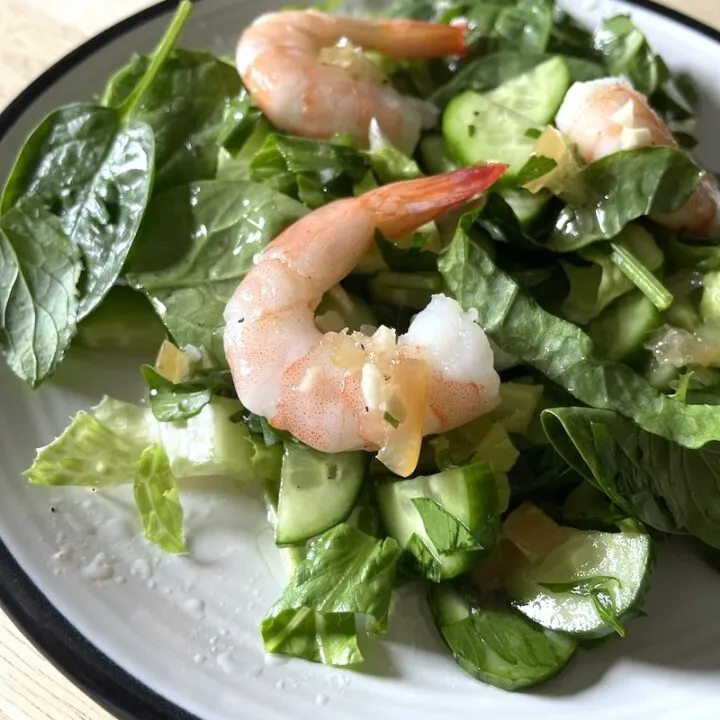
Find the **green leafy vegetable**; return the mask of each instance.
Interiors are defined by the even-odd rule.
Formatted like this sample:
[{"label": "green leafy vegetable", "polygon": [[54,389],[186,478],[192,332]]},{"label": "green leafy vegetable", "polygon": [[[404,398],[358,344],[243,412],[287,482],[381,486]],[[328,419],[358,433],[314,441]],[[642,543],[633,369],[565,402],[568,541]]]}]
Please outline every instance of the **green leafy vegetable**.
[{"label": "green leafy vegetable", "polygon": [[440,503],[433,499],[421,497],[415,497],[411,500],[420,516],[428,538],[433,545],[435,550],[442,555],[449,555],[461,552],[472,552],[483,548],[477,541],[467,526],[462,523],[444,509]]},{"label": "green leafy vegetable", "polygon": [[251,180],[263,183],[276,190],[299,200],[312,209],[338,198],[351,195],[353,183],[362,180],[368,168],[366,160],[358,150],[343,144],[323,142],[273,133],[267,137],[263,145],[250,162]]},{"label": "green leafy vegetable", "polygon": [[587,166],[576,180],[585,189],[586,197],[582,204],[568,204],[560,214],[553,234],[547,244],[548,249],[558,252],[575,250],[602,239],[609,239],[619,234],[628,223],[643,216],[676,212],[687,202],[704,174],[686,153],[677,149],[665,147],[647,147],[633,150],[622,151],[605,157]]},{"label": "green leafy vegetable", "polygon": [[355,664],[363,659],[358,645],[355,617],[358,613],[369,617],[371,632],[385,632],[391,595],[394,584],[396,563],[400,553],[397,543],[390,538],[379,540],[347,525],[341,524],[321,535],[311,543],[306,557],[297,567],[280,600],[270,610],[260,626],[266,651],[291,655],[313,661],[334,665]]},{"label": "green leafy vegetable", "polygon": [[232,383],[226,376],[217,374],[195,377],[189,381],[181,383],[173,383],[155,370],[152,366],[144,365],[141,369],[142,374],[150,389],[149,399],[152,412],[157,420],[163,422],[170,422],[188,419],[198,414],[211,400],[215,392],[232,390]]},{"label": "green leafy vegetable", "polygon": [[55,370],[60,362],[75,331],[78,304],[76,286],[81,270],[80,260],[76,249],[62,229],[56,218],[35,201],[24,201],[0,218],[0,315],[2,322],[0,329],[0,349],[13,372],[34,387]]},{"label": "green leafy vegetable", "polygon": [[166,453],[160,445],[153,445],[144,450],[140,457],[134,481],[134,497],[140,515],[145,537],[166,552],[175,554],[186,552],[183,525],[183,512],[180,504],[178,488],[171,471]]},{"label": "green leafy vegetable", "polygon": [[466,310],[473,308],[478,312],[478,321],[492,339],[500,348],[537,369],[590,407],[615,410],[630,418],[644,429],[690,448],[698,448],[711,441],[720,439],[720,419],[714,407],[683,404],[660,393],[625,365],[600,360],[595,355],[592,341],[580,328],[547,312],[523,292],[516,282],[496,266],[483,248],[471,241],[467,233],[473,218],[472,214],[463,218],[454,239],[438,263],[449,290]]},{"label": "green leafy vegetable", "polygon": [[[170,55],[145,92],[134,113],[134,118],[152,127],[156,147],[154,192],[158,192],[173,186],[215,177],[219,149],[224,144],[240,144],[259,117],[259,112],[244,89],[234,67],[208,53],[177,49]],[[136,56],[109,84],[103,96],[103,104],[109,107],[120,107],[147,72],[150,58]]]},{"label": "green leafy vegetable", "polygon": [[556,450],[579,472],[607,495],[613,503],[629,516],[637,519],[656,529],[668,532],[687,531],[713,547],[720,547],[720,466],[720,443],[714,442],[696,450],[689,449],[643,430],[616,413],[585,408],[559,408],[543,412],[543,425]]},{"label": "green leafy vegetable", "polygon": [[179,346],[192,345],[208,352],[218,365],[225,365],[222,333],[224,308],[239,282],[252,266],[253,258],[272,239],[307,212],[303,206],[268,187],[248,181],[229,182],[206,181],[172,189],[156,197],[149,207],[138,242],[138,251],[133,257],[129,279],[134,286],[147,294],[172,337]]},{"label": "green leafy vegetable", "polygon": [[619,586],[620,582],[617,578],[609,576],[595,576],[587,578],[582,578],[565,583],[540,583],[541,587],[551,592],[568,593],[582,597],[588,597],[592,600],[593,606],[601,620],[611,625],[620,637],[625,637],[625,629],[619,620],[611,590],[613,586]]},{"label": "green leafy vegetable", "polygon": [[26,474],[31,484],[63,486],[111,486],[132,482],[141,452],[156,440],[157,434],[153,426],[152,417],[147,409],[105,397],[100,404],[89,412],[81,411],[77,413],[69,427],[56,440],[39,450],[32,466]]},{"label": "green leafy vegetable", "polygon": [[548,680],[567,664],[574,654],[578,643],[570,636],[544,629],[515,613],[507,607],[483,607],[467,590],[459,591],[448,585],[440,585],[431,590],[429,601],[438,629],[460,667],[474,677],[489,684],[508,690],[518,690]]},{"label": "green leafy vegetable", "polygon": [[594,44],[596,49],[604,58],[609,74],[615,76],[626,75],[638,91],[648,96],[652,95],[665,81],[668,75],[667,68],[660,58],[654,54],[644,35],[627,15],[619,15],[603,21],[594,36]]}]

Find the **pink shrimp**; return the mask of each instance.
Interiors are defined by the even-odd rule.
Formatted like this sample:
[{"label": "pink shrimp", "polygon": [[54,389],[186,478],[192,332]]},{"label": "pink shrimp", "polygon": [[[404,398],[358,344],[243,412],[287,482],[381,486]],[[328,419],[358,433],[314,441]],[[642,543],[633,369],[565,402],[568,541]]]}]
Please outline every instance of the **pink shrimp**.
[{"label": "pink shrimp", "polygon": [[327,54],[327,49],[341,42],[376,51],[390,58],[417,59],[463,54],[465,50],[465,30],[461,27],[435,23],[398,19],[369,19],[332,15],[309,10],[277,12],[263,15],[244,31],[237,46],[236,64],[243,81],[254,100],[275,126],[285,131],[316,139],[329,139],[337,133],[349,133],[362,147],[367,145],[370,122],[374,118],[390,141],[405,152],[411,152],[419,137],[421,129],[433,126],[437,119],[437,110],[432,105],[418,99],[401,95],[390,85],[376,66],[346,47],[341,63]]},{"label": "pink shrimp", "polygon": [[507,166],[493,164],[380,187],[358,197],[339,200],[317,209],[284,231],[263,251],[226,306],[225,348],[238,396],[247,409],[265,417],[278,429],[286,430],[310,446],[328,452],[362,449],[375,452],[389,468],[401,475],[409,475],[417,464],[422,436],[457,427],[492,409],[499,400],[499,379],[493,367],[493,353],[482,329],[454,300],[439,294],[415,317],[407,333],[396,340],[395,331],[381,326],[373,334],[321,333],[314,323],[314,312],[323,294],[346,276],[371,247],[377,229],[390,238],[399,237],[478,196],[502,175]]},{"label": "pink shrimp", "polygon": [[[576,144],[581,155],[588,163],[621,150],[646,145],[677,147],[677,143],[667,125],[650,106],[646,98],[621,79],[606,78],[593,81],[576,83],[570,88],[556,117],[556,126]],[[699,237],[720,236],[720,193],[716,181],[707,175],[701,182],[688,202],[678,212],[654,217],[656,221],[671,229],[684,231]]]}]

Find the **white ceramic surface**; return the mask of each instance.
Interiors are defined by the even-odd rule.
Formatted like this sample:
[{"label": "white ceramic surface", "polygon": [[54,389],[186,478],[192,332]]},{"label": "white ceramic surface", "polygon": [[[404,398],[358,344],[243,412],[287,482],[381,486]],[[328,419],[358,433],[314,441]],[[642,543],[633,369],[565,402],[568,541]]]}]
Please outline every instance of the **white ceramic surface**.
[{"label": "white ceramic surface", "polygon": [[[132,401],[140,398],[139,361],[76,354],[49,384],[33,394],[1,368],[0,463],[3,484],[0,505],[0,536],[36,585],[78,630],[114,661],[163,696],[205,720],[313,718],[395,720],[427,720],[450,717],[553,718],[716,719],[720,708],[720,578],[681,546],[664,547],[646,608],[649,617],[631,623],[628,639],[579,656],[559,678],[533,693],[512,695],[481,685],[462,673],[442,647],[420,596],[410,587],[396,598],[389,637],[366,645],[367,665],[360,671],[338,670],[300,662],[264,658],[257,622],[280,593],[282,577],[260,503],[224,485],[182,487],[191,554],[179,559],[158,554],[142,540],[128,492],[106,493],[29,487],[20,476],[32,461],[34,450],[60,432],[77,409],[96,403],[104,392]],[[720,142],[712,128],[720,116],[720,45],[655,13],[618,2],[568,3],[588,23],[618,11],[629,11],[674,69],[689,71],[699,82],[703,97],[698,156],[711,167],[720,168]],[[148,50],[167,24],[163,17],[106,46],[55,84],[24,115],[0,145],[0,178],[4,177],[24,137],[46,112],[65,102],[87,98],[131,52]],[[231,49],[237,31],[270,3],[235,0],[207,0],[199,5],[181,44],[225,53]]]}]

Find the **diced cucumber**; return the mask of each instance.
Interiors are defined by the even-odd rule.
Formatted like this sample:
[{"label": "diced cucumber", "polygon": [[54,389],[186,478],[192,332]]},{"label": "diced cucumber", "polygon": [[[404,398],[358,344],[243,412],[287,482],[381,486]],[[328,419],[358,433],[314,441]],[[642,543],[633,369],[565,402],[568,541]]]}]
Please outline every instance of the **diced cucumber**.
[{"label": "diced cucumber", "polygon": [[457,169],[457,164],[451,159],[444,136],[437,134],[430,134],[423,138],[419,146],[419,151],[423,164],[431,174],[439,174]]},{"label": "diced cucumber", "polygon": [[521,188],[501,192],[502,196],[512,209],[521,225],[526,226],[537,220],[553,195],[546,191],[541,191],[537,193],[532,193]]},{"label": "diced cucumber", "polygon": [[[534,565],[528,561],[519,562],[505,578],[506,590],[515,608],[535,622],[547,628],[586,638],[599,638],[621,629],[621,623],[637,614],[643,601],[649,583],[653,562],[652,542],[649,536],[641,533],[619,532],[581,531],[567,528],[568,540]],[[598,604],[598,595],[601,591],[604,595],[604,612]]]},{"label": "diced cucumber", "polygon": [[[246,425],[241,422],[233,422],[231,418],[243,410],[242,405],[236,400],[215,396],[197,415],[182,421],[157,423],[161,442],[167,454],[172,473],[179,478],[211,476],[228,476],[247,481],[256,480],[256,471],[253,463],[258,448]],[[273,454],[272,449],[267,448],[268,457]]]},{"label": "diced cucumber", "polygon": [[720,271],[713,271],[705,274],[703,281],[703,290],[700,305],[700,313],[704,321],[720,319]]},{"label": "diced cucumber", "polygon": [[661,314],[650,300],[641,291],[633,291],[622,296],[601,312],[599,316],[589,323],[587,330],[595,345],[600,356],[605,359],[617,361],[631,359],[634,354],[642,351],[644,344],[650,336],[661,325]]},{"label": "diced cucumber", "polygon": [[473,677],[485,683],[507,690],[518,690],[538,684],[556,675],[572,658],[577,648],[577,641],[570,636],[539,627],[505,606],[482,607],[469,588],[457,588],[450,584],[445,583],[431,587],[429,604],[437,627],[459,666]]},{"label": "diced cucumber", "polygon": [[284,451],[276,517],[275,540],[278,545],[299,544],[335,526],[349,516],[361,491],[367,467],[367,454],[361,451],[326,454],[296,442],[286,442]]},{"label": "diced cucumber", "polygon": [[[453,468],[434,475],[417,477],[407,480],[392,480],[379,483],[376,489],[379,510],[385,529],[414,558],[415,564],[428,579],[436,582],[454,577],[470,569],[476,561],[480,552],[491,547],[495,539],[499,523],[497,511],[498,497],[496,480],[490,463],[479,462],[460,468]],[[452,530],[450,540],[444,535],[448,527]]]},{"label": "diced cucumber", "polygon": [[529,129],[538,129],[537,124],[522,115],[495,103],[486,96],[472,91],[466,91],[453,99],[447,107],[443,115],[443,132],[451,157],[461,165],[468,166],[483,162],[502,162],[510,165],[505,178],[515,175],[523,166],[533,151],[535,140],[527,134]]},{"label": "diced cucumber", "polygon": [[571,75],[567,64],[561,56],[555,56],[532,69],[507,81],[486,94],[487,99],[526,117],[536,124],[547,124],[553,120],[571,83]]}]

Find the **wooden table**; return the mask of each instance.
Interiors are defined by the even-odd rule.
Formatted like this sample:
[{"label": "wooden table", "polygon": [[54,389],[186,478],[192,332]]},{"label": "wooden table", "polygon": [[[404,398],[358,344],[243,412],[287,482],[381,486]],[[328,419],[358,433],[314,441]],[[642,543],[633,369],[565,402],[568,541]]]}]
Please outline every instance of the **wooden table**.
[{"label": "wooden table", "polygon": [[[85,39],[122,18],[152,4],[149,0],[114,0],[110,2],[95,0],[0,0],[0,110],[38,74]],[[32,648],[6,616],[0,612],[0,720],[111,720],[111,716],[100,708],[77,689]],[[720,28],[717,0],[659,0],[682,11]]]}]

